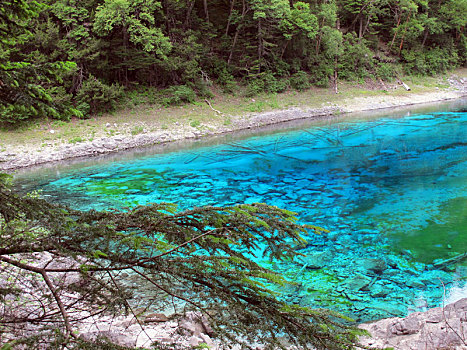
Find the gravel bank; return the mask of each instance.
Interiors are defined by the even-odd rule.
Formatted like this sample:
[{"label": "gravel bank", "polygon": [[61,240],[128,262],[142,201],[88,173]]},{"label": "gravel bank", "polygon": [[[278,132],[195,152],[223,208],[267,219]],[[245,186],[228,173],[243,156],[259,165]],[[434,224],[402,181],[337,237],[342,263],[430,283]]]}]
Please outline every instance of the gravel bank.
[{"label": "gravel bank", "polygon": [[313,119],[355,112],[376,110],[456,99],[467,95],[467,78],[451,82],[451,88],[447,90],[439,90],[427,93],[417,94],[408,91],[402,95],[384,95],[342,99],[338,104],[324,103],[322,108],[297,108],[238,116],[231,116],[229,125],[208,124],[202,131],[190,126],[176,123],[169,129],[132,135],[117,135],[110,137],[97,138],[92,141],[69,144],[49,145],[39,144],[15,146],[7,145],[4,150],[0,152],[0,171],[12,171],[16,169],[56,161],[80,157],[86,157],[115,152],[132,148],[176,141],[186,139],[203,137],[222,134],[300,119]]}]

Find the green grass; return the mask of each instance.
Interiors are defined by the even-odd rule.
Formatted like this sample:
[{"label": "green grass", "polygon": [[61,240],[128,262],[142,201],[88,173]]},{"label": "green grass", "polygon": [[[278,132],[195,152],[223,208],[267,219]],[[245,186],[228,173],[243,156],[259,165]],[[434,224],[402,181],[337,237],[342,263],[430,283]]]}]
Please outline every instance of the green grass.
[{"label": "green grass", "polygon": [[144,130],[143,126],[135,126],[131,131],[131,135],[136,135],[140,134],[144,132]]},{"label": "green grass", "polygon": [[201,123],[199,120],[193,120],[195,121],[191,121],[190,124],[191,127],[196,128],[200,127]]},{"label": "green grass", "polygon": [[86,141],[82,138],[83,137],[77,136],[75,137],[74,137],[68,141],[69,143],[74,144]]},{"label": "green grass", "polygon": [[[181,106],[163,107],[151,93],[147,93],[148,97],[140,98],[133,93],[123,106],[117,111],[97,117],[85,120],[59,121],[51,121],[46,119],[25,123],[16,129],[0,128],[0,138],[5,148],[27,145],[38,149],[43,143],[61,145],[69,142],[74,144],[80,140],[89,140],[116,135],[136,135],[142,133],[145,129],[153,131],[174,129],[189,126],[197,128],[213,128],[232,124],[232,116],[239,116],[268,111],[286,109],[293,107],[310,108],[320,108],[332,105],[341,104],[353,99],[377,96],[402,96],[408,93],[401,88],[387,92],[380,90],[372,90],[352,82],[340,82],[339,87],[339,94],[335,94],[332,88],[312,88],[302,91],[289,91],[279,94],[262,94],[253,98],[245,96],[244,87],[239,87],[235,94],[225,94],[218,90],[213,91],[215,95],[210,101],[214,109],[221,111],[222,115],[217,114],[202,100]],[[412,89],[412,93],[421,93],[447,88],[447,77],[453,73],[439,77],[401,77]],[[460,77],[467,77],[467,68],[455,70],[454,74]],[[112,125],[112,130],[106,127],[107,122]]]}]

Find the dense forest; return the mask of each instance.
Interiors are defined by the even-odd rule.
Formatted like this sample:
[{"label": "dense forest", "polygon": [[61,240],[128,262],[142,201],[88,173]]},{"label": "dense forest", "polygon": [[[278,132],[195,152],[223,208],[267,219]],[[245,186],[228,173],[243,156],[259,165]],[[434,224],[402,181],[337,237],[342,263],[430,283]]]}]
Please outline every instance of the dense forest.
[{"label": "dense forest", "polygon": [[61,0],[23,1],[5,0],[0,9],[0,122],[13,124],[19,121],[39,117],[66,119],[75,116],[83,118],[113,108],[120,97],[129,91],[145,94],[149,100],[167,105],[193,101],[198,96],[210,97],[213,85],[228,93],[234,92],[240,84],[246,94],[254,95],[263,92],[280,92],[290,88],[300,90],[313,86],[330,86],[339,79],[346,80],[378,79],[391,80],[398,74],[434,74],[465,64],[467,60],[467,41],[465,27],[467,20],[467,0],[461,0],[147,0]]}]

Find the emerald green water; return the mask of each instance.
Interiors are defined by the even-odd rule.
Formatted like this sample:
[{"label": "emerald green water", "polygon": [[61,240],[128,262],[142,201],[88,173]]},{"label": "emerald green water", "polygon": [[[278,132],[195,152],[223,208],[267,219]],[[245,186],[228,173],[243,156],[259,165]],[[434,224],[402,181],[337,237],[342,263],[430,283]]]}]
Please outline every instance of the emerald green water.
[{"label": "emerald green water", "polygon": [[25,172],[16,175],[16,187],[22,191],[41,190],[44,198],[83,209],[103,209],[166,201],[177,203],[181,209],[204,205],[227,205],[246,202],[262,202],[296,211],[302,222],[312,223],[331,230],[326,234],[306,237],[310,244],[300,251],[306,255],[300,262],[272,266],[300,284],[284,291],[286,299],[301,305],[330,307],[347,314],[360,321],[420,311],[442,303],[443,283],[454,296],[466,296],[467,258],[439,268],[433,266],[443,260],[460,256],[467,252],[467,124],[466,101],[461,101],[443,111],[418,113],[405,111],[403,115],[321,122],[266,134],[235,139],[220,144],[204,145],[135,157],[126,156],[92,164],[84,163]]}]

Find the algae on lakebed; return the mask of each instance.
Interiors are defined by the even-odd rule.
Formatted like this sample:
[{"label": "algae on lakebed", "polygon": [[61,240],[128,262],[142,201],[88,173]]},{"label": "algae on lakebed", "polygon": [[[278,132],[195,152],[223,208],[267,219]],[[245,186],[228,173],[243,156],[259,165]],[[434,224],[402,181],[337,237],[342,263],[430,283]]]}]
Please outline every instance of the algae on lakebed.
[{"label": "algae on lakebed", "polygon": [[401,250],[410,251],[418,261],[429,264],[438,259],[447,259],[465,253],[467,249],[467,197],[452,198],[440,206],[440,214],[429,221],[427,226],[411,231],[399,232],[394,233],[397,242],[396,246]]},{"label": "algae on lakebed", "polygon": [[97,173],[89,176],[90,180],[83,183],[83,189],[87,192],[94,194],[110,196],[124,196],[130,194],[135,194],[139,193],[143,194],[147,194],[156,190],[167,189],[174,185],[169,184],[164,177],[166,171],[160,172],[154,169],[148,169],[130,168],[123,171],[119,171],[111,174],[105,173],[101,174]]}]

